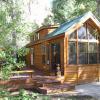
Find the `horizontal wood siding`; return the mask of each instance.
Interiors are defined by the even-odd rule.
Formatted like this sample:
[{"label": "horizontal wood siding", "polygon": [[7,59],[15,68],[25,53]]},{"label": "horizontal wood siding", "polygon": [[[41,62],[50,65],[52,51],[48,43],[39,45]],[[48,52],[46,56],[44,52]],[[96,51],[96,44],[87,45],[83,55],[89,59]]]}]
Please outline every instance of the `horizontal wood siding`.
[{"label": "horizontal wood siding", "polygon": [[35,45],[34,48],[34,66],[39,69],[43,69],[43,67],[41,59],[42,59],[41,54],[41,44],[37,44],[39,45]]},{"label": "horizontal wood siding", "polygon": [[100,65],[95,64],[93,65],[68,65],[65,72],[66,72],[65,78],[65,82],[77,84],[81,84],[91,82],[98,81],[100,78]]},{"label": "horizontal wood siding", "polygon": [[97,81],[98,79],[98,70],[99,72],[97,65],[92,66],[94,65],[88,65],[86,66],[80,66],[78,69],[78,83],[82,83],[89,82]]},{"label": "horizontal wood siding", "polygon": [[42,39],[48,34],[55,30],[57,28],[48,28],[50,29],[47,28],[45,29],[43,29],[39,31],[40,37],[40,41]]},{"label": "horizontal wood siding", "polygon": [[[51,44],[54,43],[60,43],[60,51],[61,63],[60,68],[61,66],[62,73],[63,75],[64,67],[64,51],[63,53],[64,45],[64,41],[62,36],[54,39],[52,39],[48,41],[44,41],[35,45],[34,45],[29,48],[34,48],[34,60],[33,58],[34,63],[34,67],[36,67],[38,69],[45,71],[47,71],[48,74],[48,72],[52,73],[51,70],[51,52],[52,52],[51,48]],[[43,64],[42,61],[42,54],[41,45],[49,46],[49,54],[50,64]],[[31,61],[30,57],[31,59],[30,54],[30,52],[28,56],[27,57],[27,61],[29,65]],[[47,58],[47,53],[46,55],[46,60]],[[48,75],[50,75],[49,73]]]}]

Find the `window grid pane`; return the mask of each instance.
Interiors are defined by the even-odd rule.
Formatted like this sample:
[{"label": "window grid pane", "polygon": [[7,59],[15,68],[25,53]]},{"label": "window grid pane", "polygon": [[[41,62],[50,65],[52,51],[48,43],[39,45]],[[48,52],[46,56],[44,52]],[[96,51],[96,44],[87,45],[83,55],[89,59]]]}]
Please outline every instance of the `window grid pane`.
[{"label": "window grid pane", "polygon": [[79,52],[78,50],[79,56],[78,60],[79,58],[79,64],[88,64],[88,55],[87,51],[88,47],[88,43],[85,43],[82,42],[78,43],[78,48]]},{"label": "window grid pane", "polygon": [[78,29],[78,39],[88,39],[87,36],[86,29],[83,25],[82,27]]},{"label": "window grid pane", "polygon": [[76,43],[74,42],[69,42],[69,64],[76,64],[77,62],[76,47]]},{"label": "window grid pane", "polygon": [[88,49],[89,57],[89,64],[96,64],[97,62],[97,51],[98,53],[97,48],[97,43],[89,43],[89,51]]}]

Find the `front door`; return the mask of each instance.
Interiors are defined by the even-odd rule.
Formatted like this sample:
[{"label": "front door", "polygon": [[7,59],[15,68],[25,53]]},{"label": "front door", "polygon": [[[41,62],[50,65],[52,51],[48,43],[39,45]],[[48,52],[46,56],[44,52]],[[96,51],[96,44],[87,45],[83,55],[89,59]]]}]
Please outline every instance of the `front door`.
[{"label": "front door", "polygon": [[60,43],[53,43],[55,44],[51,44],[51,62],[52,68],[51,68],[53,72],[56,72],[57,68],[57,64],[60,64]]}]

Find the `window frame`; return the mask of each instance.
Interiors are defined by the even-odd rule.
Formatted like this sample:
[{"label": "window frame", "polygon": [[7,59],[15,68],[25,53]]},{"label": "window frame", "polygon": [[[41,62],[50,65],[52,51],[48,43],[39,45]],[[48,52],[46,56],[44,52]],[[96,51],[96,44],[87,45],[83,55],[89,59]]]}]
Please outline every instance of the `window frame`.
[{"label": "window frame", "polygon": [[[96,43],[97,45],[96,47],[97,47],[97,57],[96,58],[97,59],[97,63],[96,64],[99,64],[100,62],[99,60],[100,60],[99,54],[100,55],[99,49],[100,48],[99,45],[100,45],[100,40],[98,38],[96,38],[96,41],[93,41],[93,39],[91,41],[88,36],[87,30],[88,30],[88,24],[90,27],[94,29],[90,24],[86,23],[84,25],[77,29],[77,30],[75,30],[74,32],[72,32],[73,35],[73,33],[77,35],[75,37],[76,37],[76,39],[75,38],[74,39],[72,39],[73,37],[72,38],[70,36],[68,36],[68,47],[69,47],[69,44],[70,42],[75,42],[76,45],[76,55],[77,55],[77,59],[76,60],[77,60],[77,63],[75,64],[73,63],[72,64],[69,64],[69,60],[68,60],[68,63],[69,65],[73,65],[74,64],[74,65],[82,65],[79,63],[79,55],[81,54],[79,53],[79,43],[87,43],[88,45],[87,45],[87,64],[91,64],[89,63],[89,53],[88,53],[89,51],[88,50],[89,50],[89,43]],[[80,39],[78,38],[78,31],[81,27],[85,27],[86,30],[86,38],[85,39]],[[68,55],[69,55],[69,52],[68,52]],[[84,65],[87,65],[84,63]],[[98,30],[97,31],[99,33]],[[100,37],[100,35],[98,37]],[[67,58],[70,59],[70,58]],[[91,33],[90,33],[91,34]],[[97,34],[98,35],[98,34]],[[70,38],[69,38],[70,37]],[[70,38],[71,38],[71,39]],[[69,50],[68,50],[69,51]],[[69,56],[68,57],[69,57]],[[94,64],[95,64],[95,63]]]},{"label": "window frame", "polygon": [[42,59],[42,64],[46,64],[46,54],[47,50],[46,45],[43,45],[42,43],[41,48],[41,52],[42,56],[41,61]]}]

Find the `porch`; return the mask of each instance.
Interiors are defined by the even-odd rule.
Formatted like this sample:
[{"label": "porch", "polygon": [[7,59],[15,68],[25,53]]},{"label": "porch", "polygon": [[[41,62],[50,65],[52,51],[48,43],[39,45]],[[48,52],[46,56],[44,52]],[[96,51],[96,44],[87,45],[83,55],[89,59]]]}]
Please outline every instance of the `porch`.
[{"label": "porch", "polygon": [[21,90],[19,89],[24,89],[33,91],[38,92],[44,94],[48,94],[62,92],[74,90],[75,86],[70,84],[65,83],[61,83],[61,78],[59,79],[58,80],[57,76],[47,76],[43,73],[41,71],[34,69],[36,70],[29,69],[31,70],[16,71],[12,72],[12,75],[9,80],[0,80],[0,84],[1,88],[0,88],[1,90],[3,86],[3,91],[4,89],[11,92]]}]

